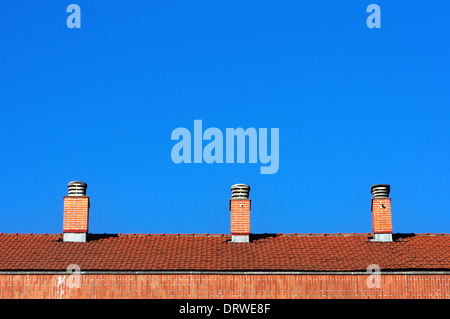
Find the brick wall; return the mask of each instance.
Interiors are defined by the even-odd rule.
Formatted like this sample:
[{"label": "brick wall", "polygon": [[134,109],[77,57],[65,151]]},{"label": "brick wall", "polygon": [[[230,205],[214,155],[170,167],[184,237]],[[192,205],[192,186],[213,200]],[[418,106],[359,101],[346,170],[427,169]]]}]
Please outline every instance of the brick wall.
[{"label": "brick wall", "polygon": [[231,223],[231,235],[246,235],[250,234],[250,219],[251,199],[242,200],[244,199],[230,199]]},{"label": "brick wall", "polygon": [[89,196],[64,196],[64,212],[63,231],[66,233],[88,233],[89,204]]},{"label": "brick wall", "polygon": [[379,288],[370,288],[367,284],[368,275],[237,275],[223,274],[219,275],[199,274],[179,274],[161,275],[155,274],[133,275],[124,274],[118,275],[99,274],[95,275],[79,275],[81,288],[69,288],[69,275],[0,275],[0,298],[179,298],[225,298],[229,299],[238,298],[390,298],[450,298],[450,275],[381,275]]},{"label": "brick wall", "polygon": [[372,200],[372,217],[373,233],[392,233],[392,229],[391,206],[391,198],[379,198]]}]

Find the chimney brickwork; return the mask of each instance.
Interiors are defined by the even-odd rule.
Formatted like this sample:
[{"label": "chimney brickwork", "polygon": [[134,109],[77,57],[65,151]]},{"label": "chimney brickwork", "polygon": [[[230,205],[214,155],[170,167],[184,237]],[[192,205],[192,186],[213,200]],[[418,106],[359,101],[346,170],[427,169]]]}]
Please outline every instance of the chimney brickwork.
[{"label": "chimney brickwork", "polygon": [[372,222],[374,237],[373,241],[392,241],[392,228],[391,205],[391,199],[389,196],[390,186],[386,184],[377,184],[372,186],[371,191],[373,196],[372,201],[371,209],[372,213]]},{"label": "chimney brickwork", "polygon": [[64,210],[63,231],[64,241],[75,242],[85,242],[88,231],[89,212],[90,204],[89,197],[85,195],[86,193],[87,184],[80,182],[71,182],[69,185],[69,195],[64,197]]},{"label": "chimney brickwork", "polygon": [[232,197],[230,200],[231,224],[231,228],[232,242],[249,242],[250,228],[250,220],[251,200],[248,198],[250,189],[249,185],[241,184],[237,184],[232,186]]}]

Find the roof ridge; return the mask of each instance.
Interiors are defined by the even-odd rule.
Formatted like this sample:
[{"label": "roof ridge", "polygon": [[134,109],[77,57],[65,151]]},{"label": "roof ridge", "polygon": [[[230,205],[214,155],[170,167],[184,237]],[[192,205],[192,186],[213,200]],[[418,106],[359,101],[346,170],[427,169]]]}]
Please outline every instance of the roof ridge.
[{"label": "roof ridge", "polygon": [[[180,237],[220,237],[231,236],[231,234],[217,233],[213,234],[209,233],[89,233],[89,235],[95,235],[99,236],[104,235],[113,235],[126,237],[137,236],[157,236]],[[313,233],[251,233],[251,235],[256,236],[266,235],[281,236],[367,236],[374,235],[370,232],[364,233],[358,233],[354,232],[350,233]],[[5,233],[1,232],[0,236],[62,236],[62,233]],[[416,233],[412,232],[408,233],[403,233],[397,232],[392,235],[404,235],[427,236],[450,236],[450,233]]]},{"label": "roof ridge", "polygon": [[5,233],[1,232],[0,235],[1,236],[61,236],[64,234],[60,233],[51,233],[53,234],[45,233]]}]

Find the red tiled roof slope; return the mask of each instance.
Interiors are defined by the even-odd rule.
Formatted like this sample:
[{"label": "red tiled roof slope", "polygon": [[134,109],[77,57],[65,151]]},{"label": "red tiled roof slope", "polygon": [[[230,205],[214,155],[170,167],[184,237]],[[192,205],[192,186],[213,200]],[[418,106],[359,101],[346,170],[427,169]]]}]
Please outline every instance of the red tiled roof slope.
[{"label": "red tiled roof slope", "polygon": [[450,270],[450,234],[394,234],[394,242],[370,242],[371,235],[365,234],[314,235],[288,234],[279,235],[269,234],[251,236],[251,243],[232,243],[229,235],[90,235],[89,241],[84,243],[62,242],[62,235],[0,234],[0,271],[25,270],[66,270],[69,264],[77,264],[82,271],[93,270],[111,271],[116,270],[144,271],[148,270],[163,271],[183,270],[192,271],[236,271],[240,270],[255,271],[365,271],[370,264],[378,264],[382,270]]}]

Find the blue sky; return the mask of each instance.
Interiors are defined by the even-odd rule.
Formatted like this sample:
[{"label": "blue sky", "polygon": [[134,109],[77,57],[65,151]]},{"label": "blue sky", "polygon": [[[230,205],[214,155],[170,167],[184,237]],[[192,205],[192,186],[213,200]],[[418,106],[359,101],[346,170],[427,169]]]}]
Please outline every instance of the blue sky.
[{"label": "blue sky", "polygon": [[[91,202],[90,233],[230,233],[229,200],[233,183],[248,183],[251,187],[252,210],[251,223],[253,233],[304,233],[371,232],[371,184],[386,183],[391,185],[393,232],[450,232],[450,131],[450,36],[449,1],[129,1],[34,1],[20,2],[7,0],[0,5],[0,102],[1,112],[0,141],[2,170],[0,188],[0,233],[62,233],[63,196],[67,194],[67,183],[73,180],[86,181]],[[272,175],[260,174],[260,164],[176,164],[171,161],[172,131],[180,126],[193,130],[194,119],[202,119],[204,128],[279,128],[279,171]],[[68,29],[66,7],[73,2],[81,7],[81,29]],[[373,2],[381,7],[381,29],[368,29],[366,8]]]}]

